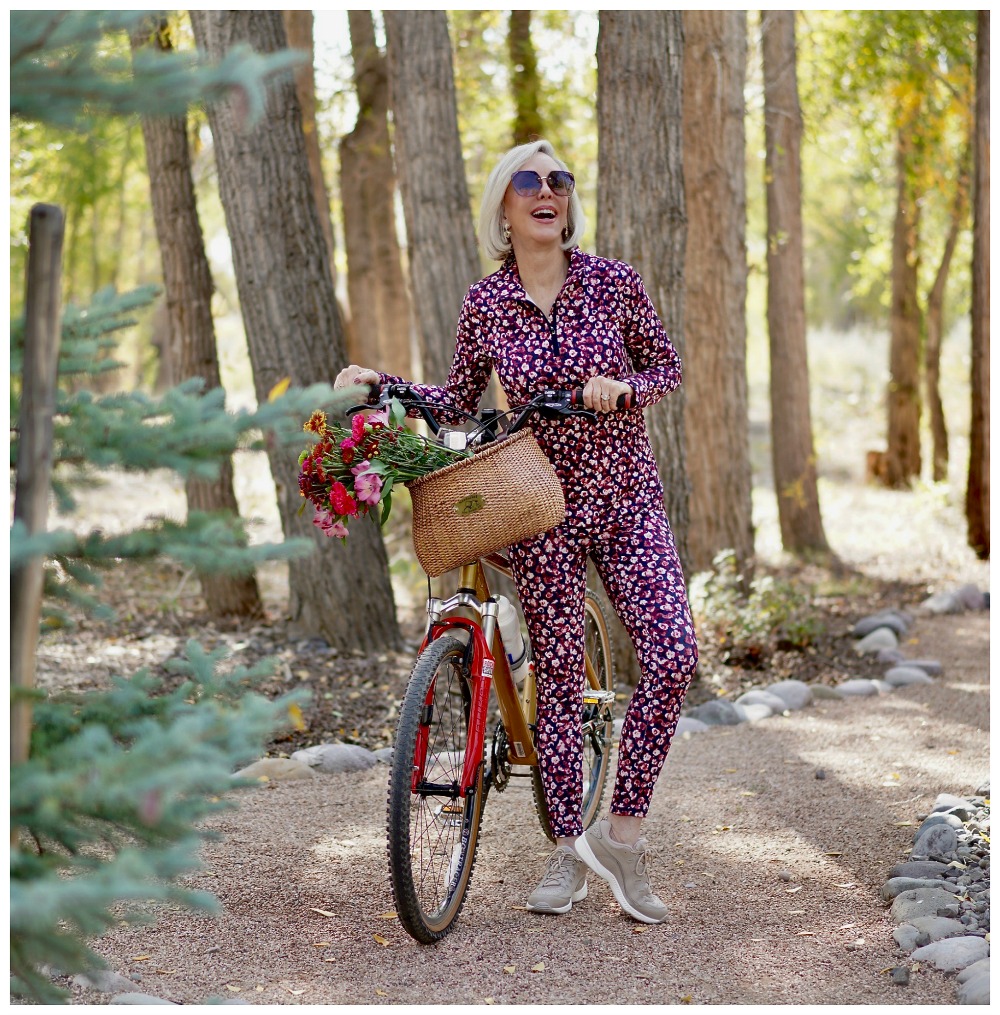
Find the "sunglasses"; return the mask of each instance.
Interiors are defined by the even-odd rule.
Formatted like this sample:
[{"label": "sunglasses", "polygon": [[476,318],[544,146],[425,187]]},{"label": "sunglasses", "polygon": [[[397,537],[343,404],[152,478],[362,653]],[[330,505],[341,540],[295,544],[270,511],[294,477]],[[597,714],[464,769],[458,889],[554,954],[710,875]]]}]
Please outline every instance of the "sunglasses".
[{"label": "sunglasses", "polygon": [[[542,187],[543,179],[537,172],[530,170],[522,170],[514,173],[511,178],[511,184],[516,194],[523,197],[533,197],[539,194]],[[557,196],[568,196],[573,192],[575,185],[575,180],[572,173],[562,170],[551,171],[544,179],[553,194]]]}]

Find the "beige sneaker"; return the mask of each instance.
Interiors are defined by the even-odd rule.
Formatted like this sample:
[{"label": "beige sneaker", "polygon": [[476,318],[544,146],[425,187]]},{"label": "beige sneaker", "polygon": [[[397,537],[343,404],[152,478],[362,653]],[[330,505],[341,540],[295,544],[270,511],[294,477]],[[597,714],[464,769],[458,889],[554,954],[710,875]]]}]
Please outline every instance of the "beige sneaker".
[{"label": "beige sneaker", "polygon": [[607,881],[616,899],[626,913],[644,923],[656,924],[664,922],[670,916],[667,908],[651,889],[647,867],[647,844],[642,838],[633,847],[611,840],[609,819],[604,818],[589,828],[576,842],[576,852],[588,866]]},{"label": "beige sneaker", "polygon": [[528,897],[526,907],[529,911],[552,914],[560,914],[568,912],[574,903],[580,902],[587,897],[588,891],[586,880],[587,868],[570,846],[560,846],[550,856],[546,872],[540,884]]}]

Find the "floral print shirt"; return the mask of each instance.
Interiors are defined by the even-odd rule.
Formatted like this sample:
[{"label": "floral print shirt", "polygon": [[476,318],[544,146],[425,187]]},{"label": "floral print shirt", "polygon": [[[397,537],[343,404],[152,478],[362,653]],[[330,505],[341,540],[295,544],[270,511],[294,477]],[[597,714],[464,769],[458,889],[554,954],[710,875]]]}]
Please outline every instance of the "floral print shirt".
[{"label": "floral print shirt", "polygon": [[[442,421],[460,422],[445,411],[449,405],[473,414],[494,370],[512,407],[522,404],[541,390],[581,388],[597,374],[627,382],[635,391],[635,408],[599,415],[596,424],[578,416],[555,420],[532,419],[531,429],[559,475],[567,503],[567,523],[595,530],[631,517],[639,510],[663,510],[663,491],[641,412],[681,383],[681,362],[661,323],[638,273],[625,263],[584,253],[577,248],[570,253],[567,277],[548,316],[528,297],[512,254],[498,270],[470,287],[459,317],[454,359],[445,386],[413,384],[414,393],[445,410],[437,414]],[[381,374],[382,383],[400,382],[399,378]]]}]

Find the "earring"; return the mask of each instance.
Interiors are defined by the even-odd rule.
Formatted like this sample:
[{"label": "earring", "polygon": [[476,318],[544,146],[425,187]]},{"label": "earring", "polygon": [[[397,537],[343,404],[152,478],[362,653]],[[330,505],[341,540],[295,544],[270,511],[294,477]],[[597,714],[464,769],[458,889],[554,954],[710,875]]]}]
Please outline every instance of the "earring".
[{"label": "earring", "polygon": [[504,243],[509,244],[511,239],[511,232],[509,224],[510,223],[504,222],[502,228],[502,235]]},{"label": "earring", "polygon": [[561,234],[563,242],[565,242],[569,239],[570,235],[570,231],[568,227],[564,227]]}]

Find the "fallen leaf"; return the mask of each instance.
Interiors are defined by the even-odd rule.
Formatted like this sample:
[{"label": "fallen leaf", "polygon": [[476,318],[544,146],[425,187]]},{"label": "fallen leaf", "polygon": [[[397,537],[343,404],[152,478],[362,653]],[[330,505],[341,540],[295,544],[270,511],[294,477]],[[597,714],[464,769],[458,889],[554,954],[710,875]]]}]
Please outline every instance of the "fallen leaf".
[{"label": "fallen leaf", "polygon": [[296,989],[286,988],[288,993],[294,996],[298,996],[304,993],[306,989]]},{"label": "fallen leaf", "polygon": [[841,925],[840,930],[852,929],[856,927],[856,924],[852,923],[848,923],[850,924]]},{"label": "fallen leaf", "polygon": [[262,992],[264,991],[264,987],[259,985],[254,988],[256,992]]},{"label": "fallen leaf", "polygon": [[514,973],[516,969],[516,965],[509,965],[503,967],[504,971],[508,973]]},{"label": "fallen leaf", "polygon": [[388,996],[388,992],[380,988],[376,988],[375,993],[380,996]]},{"label": "fallen leaf", "polygon": [[647,933],[650,928],[647,925],[642,927],[633,927],[632,931],[633,935]]},{"label": "fallen leaf", "polygon": [[816,936],[814,932],[803,931],[799,931],[796,936]]},{"label": "fallen leaf", "polygon": [[807,911],[805,910],[791,910],[787,912],[790,915],[805,915]]},{"label": "fallen leaf", "polygon": [[895,827],[911,827],[916,823],[907,821],[894,822]]},{"label": "fallen leaf", "polygon": [[800,891],[803,886],[799,885],[785,890],[787,894],[794,894]]},{"label": "fallen leaf", "polygon": [[726,769],[723,771],[727,774],[733,774],[737,772],[739,770],[734,768],[729,768],[731,769]]},{"label": "fallen leaf", "polygon": [[307,726],[304,719],[302,711],[299,705],[293,702],[287,706],[287,711],[290,718],[295,729],[301,732],[306,730]]},{"label": "fallen leaf", "polygon": [[147,961],[151,959],[151,955],[140,955],[132,957],[132,961]]},{"label": "fallen leaf", "polygon": [[311,907],[311,911],[315,912],[326,917],[335,917],[335,914],[329,911],[319,908]]},{"label": "fallen leaf", "polygon": [[389,911],[379,915],[377,918],[385,920],[394,920],[398,918],[397,912],[393,911]]},{"label": "fallen leaf", "polygon": [[373,938],[375,942],[387,947],[390,945],[390,941],[379,934],[373,934]]},{"label": "fallen leaf", "polygon": [[681,996],[680,1000],[682,1004],[691,1004],[693,1001],[692,995],[686,995],[682,997]]},{"label": "fallen leaf", "polygon": [[545,970],[544,962],[538,962],[532,967],[531,971],[536,972],[541,972]]},{"label": "fallen leaf", "polygon": [[227,984],[226,989],[232,992],[238,992],[242,989],[238,986]]},{"label": "fallen leaf", "polygon": [[843,855],[843,853],[838,851],[829,851],[824,853],[825,856],[832,857],[839,857]]},{"label": "fallen leaf", "polygon": [[494,1005],[494,999],[491,997],[486,997],[488,998],[484,998],[484,1003],[487,1005]]},{"label": "fallen leaf", "polygon": [[174,969],[156,969],[155,972],[161,975],[167,975],[175,973],[177,971]]},{"label": "fallen leaf", "polygon": [[318,942],[312,943],[312,947],[320,948],[329,946],[331,942],[325,941]]},{"label": "fallen leaf", "polygon": [[275,384],[268,394],[268,401],[271,402],[275,401],[283,395],[289,388],[291,381],[291,377],[286,377]]},{"label": "fallen leaf", "polygon": [[335,957],[325,957],[321,960],[325,962],[332,963],[337,961],[339,960]]},{"label": "fallen leaf", "polygon": [[950,755],[957,755],[962,752],[958,750],[949,750],[947,753]]},{"label": "fallen leaf", "polygon": [[835,888],[836,887],[844,889],[849,889],[857,887],[856,883],[850,882],[846,883],[839,883],[835,884]]},{"label": "fallen leaf", "polygon": [[754,797],[758,794],[756,792],[748,791],[744,791],[739,795],[746,797]]},{"label": "fallen leaf", "polygon": [[517,911],[527,911],[526,906],[522,905],[512,905],[510,909]]}]

